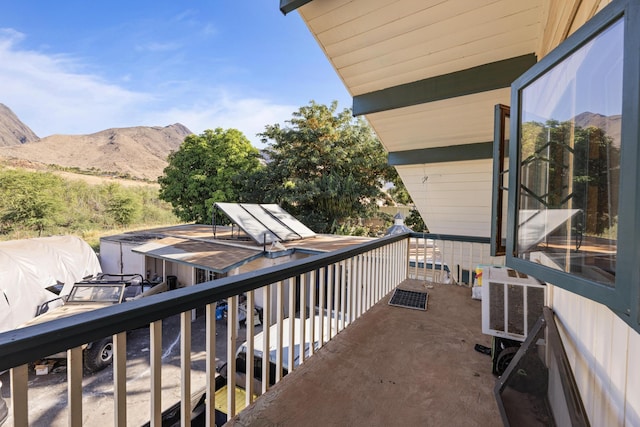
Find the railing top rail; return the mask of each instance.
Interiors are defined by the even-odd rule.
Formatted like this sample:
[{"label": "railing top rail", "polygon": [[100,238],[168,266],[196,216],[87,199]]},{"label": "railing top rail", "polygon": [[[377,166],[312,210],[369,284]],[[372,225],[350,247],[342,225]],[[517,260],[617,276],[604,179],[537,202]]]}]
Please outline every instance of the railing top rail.
[{"label": "railing top rail", "polygon": [[475,243],[483,243],[490,244],[490,238],[488,237],[471,236],[457,235],[444,234],[432,233],[424,233],[414,232],[410,234],[410,238],[423,238],[435,240],[450,241],[464,242]]},{"label": "railing top rail", "polygon": [[0,372],[13,367],[108,336],[147,325],[153,322],[273,283],[303,274],[408,238],[409,232],[385,237],[369,242],[327,253],[285,263],[275,266],[178,289],[132,301],[45,323],[0,333]]}]

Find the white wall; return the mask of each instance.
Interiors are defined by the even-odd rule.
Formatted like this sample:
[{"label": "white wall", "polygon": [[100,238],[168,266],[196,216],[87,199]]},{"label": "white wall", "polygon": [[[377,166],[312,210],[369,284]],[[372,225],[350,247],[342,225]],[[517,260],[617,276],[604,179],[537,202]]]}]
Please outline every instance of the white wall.
[{"label": "white wall", "polygon": [[564,345],[591,424],[595,426],[640,426],[640,334],[631,328],[607,307],[557,287],[550,286],[550,305],[556,314],[558,327],[562,336]]},{"label": "white wall", "polygon": [[402,166],[397,167],[398,172],[430,232],[434,233],[488,237],[491,231],[492,169],[493,164],[491,159]]},{"label": "white wall", "polygon": [[132,249],[140,245],[140,243],[130,243],[105,240],[100,240],[100,262],[103,273],[122,274],[141,274],[146,278],[146,272],[145,259],[144,255],[132,252]]}]

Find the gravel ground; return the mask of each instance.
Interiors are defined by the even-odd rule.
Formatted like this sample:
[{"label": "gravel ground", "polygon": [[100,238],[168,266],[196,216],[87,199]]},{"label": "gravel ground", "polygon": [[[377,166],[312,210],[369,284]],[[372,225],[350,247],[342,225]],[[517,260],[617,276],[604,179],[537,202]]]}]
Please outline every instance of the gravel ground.
[{"label": "gravel ground", "polygon": [[[29,426],[68,426],[66,369],[65,365],[59,365],[48,375],[36,375],[31,366],[29,373]],[[149,356],[149,337],[148,328],[131,331],[127,336],[127,425],[138,426],[148,421],[150,409],[149,399],[150,379]],[[85,373],[83,383],[83,426],[106,426],[114,424],[113,391],[113,370],[109,368],[92,374]],[[164,410],[180,400],[181,375],[180,370],[180,325],[178,315],[163,321],[162,354],[162,404]],[[192,361],[191,388],[192,392],[204,387],[205,381],[205,327],[204,316],[198,316],[192,324]],[[226,362],[226,345],[227,325],[225,319],[217,321],[216,359],[218,364]],[[3,384],[2,396],[10,406],[9,372],[0,375],[0,380]],[[246,330],[241,328],[238,334],[238,345],[244,341]],[[5,426],[13,426],[11,410]]]}]

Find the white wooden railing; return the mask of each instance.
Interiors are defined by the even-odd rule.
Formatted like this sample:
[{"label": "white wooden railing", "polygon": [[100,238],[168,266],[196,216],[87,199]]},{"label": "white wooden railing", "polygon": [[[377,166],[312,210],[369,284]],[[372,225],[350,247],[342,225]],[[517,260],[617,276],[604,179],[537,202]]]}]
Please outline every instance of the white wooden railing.
[{"label": "white wooden railing", "polygon": [[[475,267],[480,264],[502,265],[502,259],[488,256],[488,243],[483,239],[413,233],[387,237],[351,248],[295,261],[253,272],[183,288],[64,319],[0,334],[0,372],[10,369],[10,401],[11,406],[10,421],[16,426],[28,426],[35,411],[29,397],[29,363],[57,352],[67,351],[66,387],[67,391],[66,424],[77,427],[91,417],[93,401],[87,398],[83,384],[82,345],[112,335],[114,344],[113,392],[102,398],[113,398],[113,425],[135,424],[140,416],[152,426],[162,425],[163,410],[168,404],[165,392],[168,385],[163,381],[163,320],[178,314],[180,326],[180,416],[181,425],[190,425],[192,393],[203,386],[207,397],[205,411],[206,425],[214,425],[217,367],[222,359],[226,359],[227,408],[229,417],[236,413],[236,384],[246,390],[244,407],[282,378],[284,373],[293,371],[319,348],[342,331],[408,277],[443,283],[470,284]],[[148,407],[127,405],[131,398],[130,381],[127,377],[127,331],[149,326]],[[192,370],[192,346],[202,342],[193,342],[192,326],[194,310],[203,308],[205,328],[204,338],[205,370]],[[246,339],[246,355],[262,352],[260,362],[263,367],[260,378],[253,378],[255,358],[246,356],[244,371],[248,375],[236,377],[236,355],[240,331],[248,338],[262,333],[261,348],[254,348],[254,339]],[[222,300],[227,301],[226,344],[224,354],[216,354],[216,304]],[[254,325],[251,314],[257,306],[256,301],[260,302],[263,325]],[[246,329],[237,327],[241,297],[246,315]],[[270,378],[270,343],[275,343],[274,378]],[[291,319],[306,319],[297,323]]]},{"label": "white wooden railing", "polygon": [[[163,387],[162,338],[163,320],[177,314],[180,320],[180,421],[182,425],[190,425],[191,411],[192,382],[199,374],[198,383],[203,381],[207,402],[205,411],[206,425],[213,425],[215,417],[216,364],[223,355],[216,354],[216,306],[218,301],[227,299],[227,393],[226,398],[229,417],[235,416],[236,383],[246,390],[246,404],[251,404],[255,394],[265,393],[272,383],[281,380],[284,368],[290,373],[316,350],[347,327],[407,277],[408,261],[408,235],[387,237],[352,248],[315,256],[262,270],[191,286],[75,316],[0,334],[0,371],[10,369],[10,392],[11,420],[15,426],[30,426],[30,410],[28,365],[33,361],[61,351],[67,351],[67,399],[66,416],[68,425],[80,427],[94,408],[83,406],[87,400],[83,390],[83,344],[112,335],[114,346],[113,377],[113,425],[124,426],[131,422],[132,412],[147,412],[151,426],[161,426],[163,414]],[[246,313],[254,313],[256,298],[261,295],[263,326],[256,328],[250,314],[246,318],[246,338],[262,332],[262,367],[269,366],[270,329],[276,326],[276,376],[269,379],[270,369],[262,369],[261,389],[256,391],[252,377],[254,357],[246,357],[245,382],[236,381],[236,355],[238,332],[238,307],[241,296],[246,298]],[[128,406],[127,349],[127,330],[149,326],[149,409]],[[204,306],[206,368],[203,373],[192,371],[192,331],[193,311]],[[299,360],[294,362],[296,342],[309,344],[309,353],[298,351]],[[284,321],[291,318],[307,319],[310,325],[319,324],[319,329],[305,326],[306,322]],[[246,339],[247,354],[254,354],[254,340]],[[285,323],[289,329],[286,335],[283,330]],[[284,367],[285,353],[288,364]]]},{"label": "white wooden railing", "polygon": [[432,234],[422,234],[414,233],[410,239],[409,256],[409,277],[439,283],[455,283],[468,286],[472,285],[476,268],[480,265],[487,265],[504,266],[505,257],[494,257],[490,255],[490,242],[488,238]]}]

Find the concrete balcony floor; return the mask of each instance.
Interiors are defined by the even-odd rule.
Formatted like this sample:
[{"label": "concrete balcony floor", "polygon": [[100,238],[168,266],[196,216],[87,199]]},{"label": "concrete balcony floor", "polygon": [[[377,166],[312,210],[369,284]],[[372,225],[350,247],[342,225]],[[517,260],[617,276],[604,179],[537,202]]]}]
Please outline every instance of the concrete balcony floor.
[{"label": "concrete balcony floor", "polygon": [[498,426],[502,423],[493,393],[495,378],[491,371],[491,357],[473,350],[476,343],[490,347],[491,337],[481,333],[481,302],[471,299],[471,289],[454,285],[430,284],[417,280],[408,280],[399,285],[401,289],[428,291],[427,311],[388,306],[389,295],[318,351],[315,355],[228,423],[225,426]]}]

